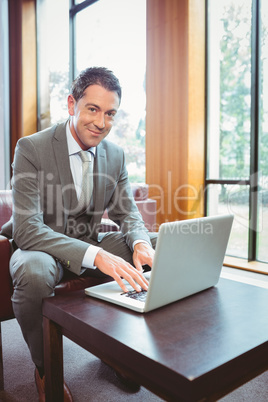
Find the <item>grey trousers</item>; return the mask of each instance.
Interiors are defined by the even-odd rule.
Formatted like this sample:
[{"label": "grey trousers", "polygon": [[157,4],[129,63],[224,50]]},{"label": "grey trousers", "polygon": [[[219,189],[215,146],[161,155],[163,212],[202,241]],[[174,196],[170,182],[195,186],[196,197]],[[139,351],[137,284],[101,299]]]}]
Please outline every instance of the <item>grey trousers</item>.
[{"label": "grey trousers", "polygon": [[[10,273],[13,281],[14,291],[12,298],[13,309],[16,318],[21,328],[25,340],[29,348],[33,362],[39,367],[44,367],[43,350],[42,302],[43,298],[54,296],[54,290],[56,286],[62,278],[63,274],[63,268],[58,264],[52,256],[42,252],[17,249],[13,254],[10,261]],[[132,264],[132,252],[126,244],[121,232],[111,232],[104,236],[102,240],[98,245],[108,252],[119,256]],[[97,276],[105,276],[98,269],[94,270],[88,269],[82,275]],[[156,245],[157,237],[157,233],[149,233],[154,249]]]}]

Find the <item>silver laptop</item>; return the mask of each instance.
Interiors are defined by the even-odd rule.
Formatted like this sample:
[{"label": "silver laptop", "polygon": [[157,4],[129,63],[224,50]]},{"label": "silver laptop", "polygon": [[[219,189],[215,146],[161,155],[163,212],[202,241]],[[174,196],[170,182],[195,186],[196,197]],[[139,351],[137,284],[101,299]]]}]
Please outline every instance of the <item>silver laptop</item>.
[{"label": "silver laptop", "polygon": [[87,295],[120,305],[141,313],[145,313],[181,299],[216,285],[219,279],[233,220],[233,215],[207,217],[166,223],[160,226],[153,265],[150,272],[144,273],[149,281],[148,291],[137,292],[125,281],[130,293],[124,293],[118,284],[114,281],[84,289]]}]

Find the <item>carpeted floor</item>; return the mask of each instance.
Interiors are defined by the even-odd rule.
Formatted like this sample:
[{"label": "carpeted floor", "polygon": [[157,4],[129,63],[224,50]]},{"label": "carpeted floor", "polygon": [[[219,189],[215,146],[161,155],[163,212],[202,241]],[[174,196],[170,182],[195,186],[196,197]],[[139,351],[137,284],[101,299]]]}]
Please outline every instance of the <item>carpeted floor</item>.
[{"label": "carpeted floor", "polygon": [[[74,402],[85,402],[89,401],[100,402],[108,401],[120,402],[125,400],[139,402],[155,402],[163,400],[142,387],[138,393],[130,393],[116,378],[113,371],[98,359],[69,340],[64,337],[64,361],[65,379],[73,394]],[[2,323],[3,350],[5,381],[5,390],[0,392],[0,401],[7,402],[37,402],[38,400],[33,376],[34,374],[34,367],[31,361],[29,353],[20,331],[16,319]],[[227,396],[221,399],[221,402],[268,402],[268,371],[246,384]]]}]

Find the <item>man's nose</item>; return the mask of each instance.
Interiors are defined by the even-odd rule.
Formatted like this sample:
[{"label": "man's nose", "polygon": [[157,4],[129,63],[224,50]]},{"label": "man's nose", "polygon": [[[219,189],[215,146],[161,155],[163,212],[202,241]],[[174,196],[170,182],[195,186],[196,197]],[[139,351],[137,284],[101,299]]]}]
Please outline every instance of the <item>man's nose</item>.
[{"label": "man's nose", "polygon": [[100,129],[103,129],[105,126],[105,114],[103,113],[98,113],[94,122],[94,125]]}]

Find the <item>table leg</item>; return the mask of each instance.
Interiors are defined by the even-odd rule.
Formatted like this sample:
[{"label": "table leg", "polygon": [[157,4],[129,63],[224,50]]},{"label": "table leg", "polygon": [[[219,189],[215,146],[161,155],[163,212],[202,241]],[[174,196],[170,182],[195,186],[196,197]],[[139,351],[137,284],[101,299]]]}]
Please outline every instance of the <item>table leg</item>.
[{"label": "table leg", "polygon": [[62,337],[61,328],[56,324],[45,317],[43,319],[44,347],[45,378],[46,402],[64,402],[63,381],[63,354]]},{"label": "table leg", "polygon": [[2,339],[1,326],[1,321],[0,323],[0,390],[3,390],[4,388],[4,377],[3,360],[2,343]]}]

